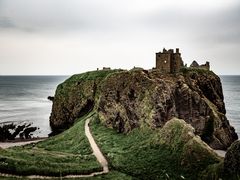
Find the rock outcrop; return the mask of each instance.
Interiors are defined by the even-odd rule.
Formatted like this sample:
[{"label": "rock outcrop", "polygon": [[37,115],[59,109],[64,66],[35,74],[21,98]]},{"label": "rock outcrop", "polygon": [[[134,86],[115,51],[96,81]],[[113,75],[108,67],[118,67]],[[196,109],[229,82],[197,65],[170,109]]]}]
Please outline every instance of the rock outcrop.
[{"label": "rock outcrop", "polygon": [[9,122],[11,123],[6,123],[0,124],[0,143],[2,140],[2,142],[10,140],[15,140],[16,138],[25,139],[31,139],[33,136],[33,132],[34,132],[40,128],[34,127],[33,128],[32,123],[19,123]]},{"label": "rock outcrop", "polygon": [[101,84],[102,80],[108,75],[112,73],[117,72],[117,70],[103,70],[101,71],[97,71],[89,72],[77,75],[74,75],[67,80],[63,83],[58,86],[54,97],[51,115],[50,118],[50,125],[53,131],[53,134],[60,132],[72,126],[75,120],[89,112],[94,108],[95,104],[95,100],[97,96],[97,90]]},{"label": "rock outcrop", "polygon": [[50,122],[53,132],[61,129],[65,129],[72,125],[77,118],[85,114],[94,108],[98,111],[100,119],[106,126],[113,128],[122,133],[127,133],[135,128],[148,126],[153,129],[162,128],[165,123],[174,117],[183,119],[195,128],[195,133],[213,148],[218,149],[225,149],[230,146],[233,141],[238,138],[234,130],[230,125],[225,115],[226,112],[224,103],[221,83],[219,77],[212,72],[201,69],[185,69],[181,72],[176,74],[162,74],[157,70],[152,71],[142,70],[123,71],[115,70],[96,71],[78,75],[75,75],[63,83],[58,86],[53,103],[53,107]]},{"label": "rock outcrop", "polygon": [[195,175],[191,171],[193,178],[185,178],[188,179],[204,179],[200,176],[202,175],[201,170],[205,174],[204,170],[211,165],[217,165],[222,162],[222,158],[217,155],[212,148],[210,148],[207,144],[202,141],[200,137],[195,135],[194,132],[195,131],[193,127],[180,119],[174,118],[169,120],[157,134],[157,143],[164,145],[170,149],[171,149],[174,157],[174,150],[181,155],[175,157],[178,157],[179,164],[183,167],[183,171],[190,171],[195,170]]},{"label": "rock outcrop", "polygon": [[240,141],[235,141],[228,150],[225,157],[224,162],[224,171],[227,176],[230,177],[232,176],[233,179],[239,179],[240,175]]}]

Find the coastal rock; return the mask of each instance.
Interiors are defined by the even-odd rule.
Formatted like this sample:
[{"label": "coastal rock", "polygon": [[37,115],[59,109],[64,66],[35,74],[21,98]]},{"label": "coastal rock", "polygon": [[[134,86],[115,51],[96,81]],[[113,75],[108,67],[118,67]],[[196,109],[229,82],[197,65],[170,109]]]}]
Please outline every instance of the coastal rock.
[{"label": "coastal rock", "polygon": [[233,141],[237,139],[237,136],[234,130],[230,125],[225,115],[225,108],[223,100],[222,87],[219,77],[213,73],[205,71],[191,71],[174,75],[167,74],[162,74],[157,71],[153,72],[143,71],[128,71],[117,74],[114,74],[106,78],[101,88],[98,110],[100,115],[100,119],[109,127],[115,128],[119,132],[127,133],[136,127],[140,127],[146,124],[153,129],[160,128],[168,121],[172,118],[176,117],[184,120],[195,128],[195,133],[198,135],[213,148],[218,149],[226,149]]},{"label": "coastal rock", "polygon": [[163,74],[156,70],[150,71],[138,69],[129,71],[98,71],[90,72],[83,74],[75,75],[68,80],[58,86],[53,104],[53,107],[50,119],[50,124],[54,131],[70,127],[76,119],[85,114],[94,108],[97,110],[101,121],[108,127],[116,129],[119,133],[127,133],[135,128],[148,126],[154,129],[162,128],[164,124],[174,117],[183,119],[194,127],[196,135],[198,135],[213,148],[218,149],[225,149],[230,146],[233,141],[238,138],[234,130],[230,125],[225,115],[226,112],[224,103],[221,83],[220,78],[211,71],[202,70],[185,70],[176,74]]},{"label": "coastal rock", "polygon": [[[195,135],[194,132],[194,128],[183,120],[175,118],[174,118],[166,122],[166,123],[160,131],[159,130],[157,141],[158,139],[159,143],[163,144],[171,149],[175,150],[182,155],[179,156],[179,161],[182,167],[192,170],[197,169],[198,172],[205,170],[208,165],[213,164],[217,164],[221,161],[221,157],[220,157],[215,153],[213,149],[209,147],[206,143],[202,141],[200,137]],[[200,175],[199,173],[198,176]]]},{"label": "coastal rock", "polygon": [[48,98],[47,99],[51,101],[55,100],[54,99],[54,96],[48,96]]},{"label": "coastal rock", "polygon": [[233,143],[227,151],[224,161],[224,171],[227,175],[232,176],[237,178],[235,179],[238,179],[240,175],[240,141],[238,140]]},{"label": "coastal rock", "polygon": [[20,138],[23,139],[24,139],[25,136],[25,139],[31,139],[32,135],[31,133],[37,130],[37,127],[28,127],[25,129],[24,130],[21,134],[20,132]]},{"label": "coastal rock", "polygon": [[75,120],[80,117],[91,111],[94,107],[97,94],[97,90],[102,81],[107,75],[116,72],[111,70],[103,70],[99,71],[89,72],[77,75],[74,75],[64,82],[57,87],[56,93],[54,97],[51,115],[50,118],[50,125],[54,134],[61,132],[66,129],[72,126]]},{"label": "coastal rock", "polygon": [[27,123],[22,124],[12,123],[8,123],[0,125],[0,141],[4,142],[5,141],[10,140],[14,140],[19,137],[19,138],[24,139],[28,139],[32,138],[32,133],[38,129],[40,128],[34,127],[33,128],[31,123],[27,124]]}]

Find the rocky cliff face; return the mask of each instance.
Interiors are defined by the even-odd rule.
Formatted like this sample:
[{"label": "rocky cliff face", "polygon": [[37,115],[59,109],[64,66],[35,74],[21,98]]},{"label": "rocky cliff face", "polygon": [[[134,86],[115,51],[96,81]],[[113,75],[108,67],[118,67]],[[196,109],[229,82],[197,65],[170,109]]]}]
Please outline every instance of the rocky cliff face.
[{"label": "rocky cliff face", "polygon": [[240,175],[240,140],[236,141],[231,145],[226,154],[224,161],[224,172],[228,177],[228,179],[239,179]]},{"label": "rocky cliff face", "polygon": [[53,134],[60,132],[72,126],[75,120],[80,117],[91,111],[94,107],[96,102],[95,101],[97,90],[101,84],[101,81],[108,75],[117,71],[112,71],[104,70],[106,71],[101,71],[89,72],[77,75],[74,75],[67,80],[63,84],[58,85],[53,102],[52,110],[50,118],[50,125],[53,131]]},{"label": "rocky cliff face", "polygon": [[50,120],[51,126],[54,131],[67,128],[73,124],[74,120],[94,108],[98,111],[100,119],[105,125],[116,130],[121,133],[127,133],[135,128],[148,126],[154,129],[161,128],[168,121],[174,117],[183,119],[195,128],[195,133],[199,136],[212,147],[216,149],[226,149],[237,137],[234,129],[230,126],[225,114],[226,113],[223,98],[222,87],[219,77],[210,71],[193,69],[186,69],[176,75],[162,74],[157,71],[136,70],[128,71],[97,71],[86,74],[76,75],[60,85],[57,89],[53,104],[53,108]]}]

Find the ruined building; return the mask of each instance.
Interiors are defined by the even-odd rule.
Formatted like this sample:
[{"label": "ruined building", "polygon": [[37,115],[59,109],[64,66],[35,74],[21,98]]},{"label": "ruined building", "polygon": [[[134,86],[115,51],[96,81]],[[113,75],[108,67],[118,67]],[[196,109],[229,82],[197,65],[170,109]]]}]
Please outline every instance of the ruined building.
[{"label": "ruined building", "polygon": [[195,68],[202,69],[210,70],[210,64],[207,60],[205,64],[200,65],[195,61],[194,60],[190,66],[191,68]]},{"label": "ruined building", "polygon": [[166,50],[164,47],[163,52],[156,53],[156,69],[159,69],[161,72],[166,73],[175,73],[179,72],[179,71],[183,66],[183,62],[181,57],[181,53],[180,53],[178,48],[176,48],[176,52],[175,53],[173,49]]}]

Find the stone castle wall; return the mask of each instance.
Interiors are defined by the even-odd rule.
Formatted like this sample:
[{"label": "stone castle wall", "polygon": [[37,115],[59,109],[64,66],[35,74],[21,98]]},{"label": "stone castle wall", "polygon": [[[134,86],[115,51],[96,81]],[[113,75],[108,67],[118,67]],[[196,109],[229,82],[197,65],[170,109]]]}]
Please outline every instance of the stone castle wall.
[{"label": "stone castle wall", "polygon": [[173,50],[174,49],[168,49],[170,50],[163,49],[163,52],[156,53],[156,69],[159,69],[161,72],[166,73],[174,73],[179,72],[180,68],[183,66],[183,62],[181,56],[180,52],[179,54],[179,49],[177,48],[175,53]]}]

